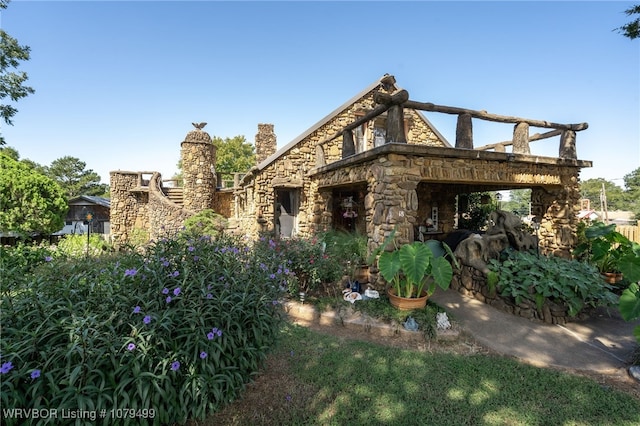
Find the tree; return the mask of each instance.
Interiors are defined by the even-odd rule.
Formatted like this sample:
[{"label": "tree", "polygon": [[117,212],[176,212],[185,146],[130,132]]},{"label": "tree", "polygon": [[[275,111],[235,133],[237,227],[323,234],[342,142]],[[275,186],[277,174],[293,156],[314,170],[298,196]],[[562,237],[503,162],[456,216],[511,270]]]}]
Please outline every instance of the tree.
[{"label": "tree", "polygon": [[[616,29],[624,36],[632,40],[636,38],[640,37],[640,17]],[[624,13],[629,16],[633,15],[640,14],[640,4],[633,6],[625,11]]]},{"label": "tree", "polygon": [[627,209],[635,213],[635,219],[640,219],[640,167],[630,173],[624,176],[625,188],[624,196],[627,203]]},{"label": "tree", "polygon": [[591,204],[591,208],[595,210],[600,209],[601,203],[601,198],[602,184],[604,184],[608,210],[621,210],[625,209],[625,200],[622,188],[603,178],[598,178],[594,179],[589,179],[580,183],[580,191],[582,199],[589,199]]},{"label": "tree", "polygon": [[21,163],[0,152],[0,168],[2,172],[0,176],[0,204],[2,208],[0,215],[0,232],[16,232],[22,235],[41,234],[50,234],[63,228],[64,220],[68,207],[63,191],[56,182]]},{"label": "tree", "polygon": [[236,136],[233,138],[225,138],[224,140],[218,137],[213,138],[213,144],[217,147],[216,158],[216,172],[221,173],[224,180],[233,180],[233,173],[243,173],[248,171],[251,167],[255,165],[255,159],[254,146],[246,141],[245,136]]},{"label": "tree", "polygon": [[100,176],[91,169],[85,171],[86,163],[74,157],[66,156],[61,158],[54,160],[46,170],[46,175],[58,182],[65,192],[68,198],[72,198],[81,195],[102,195],[108,192],[108,185],[104,184],[100,184]]},{"label": "tree", "polygon": [[529,214],[530,207],[531,193],[531,189],[517,189],[515,190],[510,190],[510,200],[501,203],[502,207],[502,210],[509,211],[520,216],[525,216]]},{"label": "tree", "polygon": [[[8,35],[4,30],[0,29],[0,99],[4,99],[8,96],[14,102],[35,92],[34,89],[23,84],[29,79],[25,72],[9,71],[11,69],[17,69],[20,61],[27,61],[30,57],[29,53],[30,49],[28,46],[20,45],[16,39]],[[0,106],[0,115],[9,126],[13,124],[11,119],[17,112],[16,108],[3,102]],[[0,9],[6,9],[10,0],[0,0]],[[0,146],[5,144],[4,138],[0,135]]]}]

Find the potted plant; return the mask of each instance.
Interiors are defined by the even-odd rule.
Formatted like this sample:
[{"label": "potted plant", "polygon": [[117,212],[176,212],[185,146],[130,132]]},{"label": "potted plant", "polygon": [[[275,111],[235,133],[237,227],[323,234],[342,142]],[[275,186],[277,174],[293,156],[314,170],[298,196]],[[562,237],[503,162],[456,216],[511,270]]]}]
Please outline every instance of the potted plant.
[{"label": "potted plant", "polygon": [[640,281],[640,245],[630,240],[615,230],[615,224],[607,225],[601,222],[596,222],[584,231],[585,240],[576,247],[574,254],[578,258],[582,257],[595,266],[604,277],[607,282],[612,283],[620,282],[625,277],[630,282]]},{"label": "potted plant", "polygon": [[381,275],[392,286],[387,290],[392,305],[403,310],[423,308],[426,304],[427,300],[436,290],[436,285],[444,289],[448,288],[452,280],[453,272],[451,264],[442,256],[436,257],[428,246],[421,242],[413,242],[391,251],[386,251],[381,254],[378,260],[378,267]]}]

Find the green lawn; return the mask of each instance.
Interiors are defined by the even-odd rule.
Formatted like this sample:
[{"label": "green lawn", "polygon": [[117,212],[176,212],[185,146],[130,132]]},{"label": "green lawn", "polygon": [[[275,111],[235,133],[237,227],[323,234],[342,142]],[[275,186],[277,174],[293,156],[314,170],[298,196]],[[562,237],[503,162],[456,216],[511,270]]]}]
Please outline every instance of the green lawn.
[{"label": "green lawn", "polygon": [[263,375],[257,377],[255,384],[249,385],[244,397],[201,425],[254,425],[258,424],[281,425],[605,425],[640,425],[640,401],[627,394],[604,387],[589,379],[526,365],[511,359],[478,354],[462,355],[405,350],[358,341],[346,340],[314,332],[303,327],[288,325],[283,328],[282,338]]}]

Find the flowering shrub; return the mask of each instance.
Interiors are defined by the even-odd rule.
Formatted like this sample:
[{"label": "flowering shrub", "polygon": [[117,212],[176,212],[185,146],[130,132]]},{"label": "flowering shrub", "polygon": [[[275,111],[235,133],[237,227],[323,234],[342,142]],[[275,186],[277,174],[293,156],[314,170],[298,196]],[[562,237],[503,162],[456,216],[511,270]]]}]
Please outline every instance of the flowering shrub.
[{"label": "flowering shrub", "polygon": [[334,257],[325,249],[326,245],[316,238],[307,239],[301,238],[284,239],[276,241],[264,235],[254,245],[255,252],[264,258],[276,263],[279,271],[289,277],[287,289],[292,294],[296,294],[300,291],[308,292],[317,290],[324,284],[333,283],[339,280],[345,272],[341,266],[341,260]]},{"label": "flowering shrub", "polygon": [[[252,250],[235,240],[203,237],[195,240],[168,239],[150,245],[144,255],[134,252],[96,258],[64,261],[54,258],[40,262],[29,280],[5,279],[5,263],[2,264],[1,303],[2,338],[0,345],[1,404],[3,409],[107,410],[104,424],[180,424],[191,418],[202,418],[235,398],[260,365],[274,341],[281,318],[280,287],[287,277],[275,264],[276,258]],[[125,418],[110,418],[113,409],[135,410],[136,415]],[[57,424],[61,419],[44,418],[33,424]],[[2,424],[20,424],[20,419],[3,417]]]}]

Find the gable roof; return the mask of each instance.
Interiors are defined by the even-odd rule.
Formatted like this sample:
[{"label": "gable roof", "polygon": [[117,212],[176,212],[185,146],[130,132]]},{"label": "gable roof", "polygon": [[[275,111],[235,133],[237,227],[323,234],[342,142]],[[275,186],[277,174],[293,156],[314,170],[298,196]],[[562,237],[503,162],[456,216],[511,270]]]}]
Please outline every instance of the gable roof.
[{"label": "gable roof", "polygon": [[[381,77],[320,120],[304,132],[257,165],[257,170],[262,170],[317,130],[344,111],[350,106],[355,103],[377,87],[382,85],[381,80],[390,74],[386,74]],[[419,110],[414,110],[425,123],[447,146],[452,147],[446,139]],[[393,87],[396,89],[401,89],[394,82]]]},{"label": "gable roof", "polygon": [[93,204],[99,205],[110,209],[110,199],[102,198],[103,197],[85,195],[81,195],[71,198],[68,202],[69,205],[76,203],[81,200]]}]

